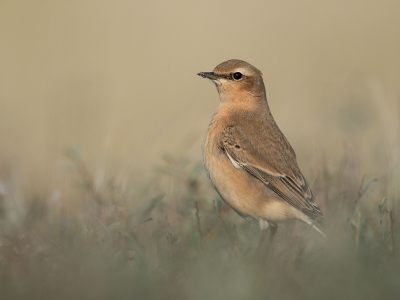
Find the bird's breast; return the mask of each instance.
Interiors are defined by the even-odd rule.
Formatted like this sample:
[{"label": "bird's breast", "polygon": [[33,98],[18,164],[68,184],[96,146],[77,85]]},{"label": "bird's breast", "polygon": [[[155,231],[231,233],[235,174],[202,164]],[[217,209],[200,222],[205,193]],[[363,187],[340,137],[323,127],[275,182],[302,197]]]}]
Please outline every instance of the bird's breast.
[{"label": "bird's breast", "polygon": [[208,176],[214,185],[213,177],[218,165],[224,158],[224,151],[220,144],[219,140],[222,133],[223,128],[220,126],[220,122],[214,118],[211,121],[204,140],[203,145],[203,159],[205,168]]},{"label": "bird's breast", "polygon": [[[231,125],[222,119],[214,118],[210,123],[203,145],[203,158],[206,171],[209,178],[222,199],[226,202],[237,212],[243,216],[250,216],[255,217],[259,209],[256,202],[263,198],[262,183],[254,181],[248,173],[242,168],[237,169],[230,160],[222,147],[221,140],[221,136],[225,128]],[[251,193],[252,199],[248,199],[249,187],[256,193]],[[260,185],[256,187],[253,185]]]}]

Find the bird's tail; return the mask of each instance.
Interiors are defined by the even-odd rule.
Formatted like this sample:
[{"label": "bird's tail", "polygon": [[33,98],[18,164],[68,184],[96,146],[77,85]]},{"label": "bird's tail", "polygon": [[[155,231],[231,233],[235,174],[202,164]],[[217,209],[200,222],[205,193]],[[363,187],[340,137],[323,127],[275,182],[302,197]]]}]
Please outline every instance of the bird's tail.
[{"label": "bird's tail", "polygon": [[325,237],[327,237],[323,231],[322,230],[324,226],[325,220],[324,216],[320,215],[322,216],[319,216],[315,219],[311,221],[310,221],[309,225],[314,228],[314,229],[320,233]]}]

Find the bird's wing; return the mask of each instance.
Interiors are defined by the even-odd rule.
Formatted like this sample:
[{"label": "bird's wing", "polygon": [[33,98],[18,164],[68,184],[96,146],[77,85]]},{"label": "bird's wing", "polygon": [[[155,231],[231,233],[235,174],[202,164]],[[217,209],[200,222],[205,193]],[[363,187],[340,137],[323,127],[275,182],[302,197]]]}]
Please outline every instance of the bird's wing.
[{"label": "bird's wing", "polygon": [[261,181],[270,189],[287,202],[297,209],[301,211],[313,220],[323,219],[323,215],[317,204],[310,188],[307,182],[301,172],[297,164],[294,152],[288,143],[256,143],[250,140],[245,133],[235,126],[229,126],[223,132],[221,138],[221,146],[232,163],[237,168],[242,168],[256,178]]}]

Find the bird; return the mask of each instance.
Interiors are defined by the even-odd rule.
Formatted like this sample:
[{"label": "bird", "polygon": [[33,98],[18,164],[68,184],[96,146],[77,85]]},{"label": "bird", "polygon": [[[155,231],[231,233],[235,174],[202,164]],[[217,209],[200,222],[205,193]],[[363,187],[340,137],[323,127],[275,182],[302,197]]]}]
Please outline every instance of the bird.
[{"label": "bird", "polygon": [[207,175],[220,197],[238,214],[245,219],[260,226],[263,231],[269,229],[271,243],[276,233],[278,223],[292,219],[296,219],[308,224],[323,235],[322,227],[324,216],[316,201],[310,188],[298,165],[295,152],[275,121],[268,105],[265,88],[261,71],[252,65],[242,60],[230,59],[216,66],[212,72],[201,72],[196,74],[212,81],[216,86],[220,99],[220,105],[211,118],[202,147],[204,165]]}]

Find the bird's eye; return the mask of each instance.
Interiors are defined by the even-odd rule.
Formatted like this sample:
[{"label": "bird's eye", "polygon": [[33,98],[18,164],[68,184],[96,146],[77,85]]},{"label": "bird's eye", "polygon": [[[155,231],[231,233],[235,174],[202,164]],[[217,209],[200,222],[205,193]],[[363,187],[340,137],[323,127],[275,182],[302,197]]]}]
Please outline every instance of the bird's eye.
[{"label": "bird's eye", "polygon": [[243,75],[243,74],[239,72],[235,72],[232,76],[234,80],[238,80],[242,79]]}]

